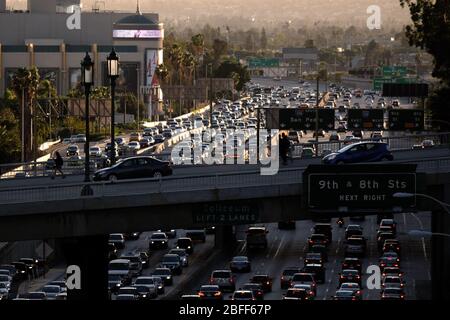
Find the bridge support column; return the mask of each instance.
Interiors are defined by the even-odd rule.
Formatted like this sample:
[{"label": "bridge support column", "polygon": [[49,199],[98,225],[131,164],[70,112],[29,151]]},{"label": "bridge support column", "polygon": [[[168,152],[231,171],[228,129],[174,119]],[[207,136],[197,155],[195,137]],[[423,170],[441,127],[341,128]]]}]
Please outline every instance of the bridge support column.
[{"label": "bridge support column", "polygon": [[[431,242],[432,250],[431,276],[432,278],[432,300],[443,300],[450,301],[450,276],[449,272],[450,268],[450,236],[432,236]],[[435,233],[450,234],[450,215],[442,207],[435,207],[432,213],[432,232]],[[450,203],[450,185],[447,184],[443,186],[441,191],[437,198],[447,203]]]},{"label": "bridge support column", "polygon": [[68,300],[96,300],[105,301],[109,299],[108,290],[108,235],[101,235],[99,236],[91,236],[72,238],[67,238],[63,240],[64,255],[68,266],[75,266],[79,267],[80,273],[80,280],[81,288],[77,289],[68,290]]},{"label": "bridge support column", "polygon": [[215,248],[220,249],[229,250],[233,250],[235,247],[237,243],[236,239],[236,235],[234,226],[218,226],[215,230]]}]

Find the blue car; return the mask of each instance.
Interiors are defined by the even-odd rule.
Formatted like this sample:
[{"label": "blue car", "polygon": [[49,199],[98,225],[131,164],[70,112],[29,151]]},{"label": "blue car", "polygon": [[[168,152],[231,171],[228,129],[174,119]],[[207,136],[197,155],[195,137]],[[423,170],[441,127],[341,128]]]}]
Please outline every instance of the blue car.
[{"label": "blue car", "polygon": [[335,153],[331,153],[323,158],[322,161],[325,164],[344,164],[348,163],[371,162],[383,161],[387,160],[392,161],[394,156],[390,153],[389,147],[386,143],[378,142],[360,142],[362,143],[357,143],[346,146]]}]

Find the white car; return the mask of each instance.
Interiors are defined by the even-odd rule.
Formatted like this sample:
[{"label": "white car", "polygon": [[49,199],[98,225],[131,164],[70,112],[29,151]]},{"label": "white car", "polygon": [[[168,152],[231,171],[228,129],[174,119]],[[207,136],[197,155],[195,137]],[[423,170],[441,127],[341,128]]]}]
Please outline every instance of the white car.
[{"label": "white car", "polygon": [[102,155],[102,151],[100,147],[96,146],[92,147],[90,147],[89,152],[90,156],[97,157],[101,157]]},{"label": "white car", "polygon": [[158,294],[157,292],[157,288],[158,284],[155,280],[154,277],[149,277],[143,276],[137,278],[134,284],[134,286],[144,286],[148,288],[149,290],[150,295],[154,298],[156,298]]},{"label": "white car", "polygon": [[130,142],[128,145],[128,149],[136,151],[140,150],[140,146],[139,142],[133,141],[134,142]]},{"label": "white car", "polygon": [[57,296],[58,295],[62,293],[63,291],[61,287],[57,285],[47,285],[43,287],[41,291],[45,293],[48,300],[55,300]]}]

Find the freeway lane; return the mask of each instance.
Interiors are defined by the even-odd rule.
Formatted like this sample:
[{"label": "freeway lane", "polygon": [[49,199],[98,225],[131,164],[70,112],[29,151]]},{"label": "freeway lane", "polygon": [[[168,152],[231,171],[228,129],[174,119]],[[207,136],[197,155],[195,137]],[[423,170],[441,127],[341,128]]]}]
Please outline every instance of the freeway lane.
[{"label": "freeway lane", "polygon": [[[269,232],[268,236],[269,246],[267,250],[255,250],[247,253],[245,244],[238,254],[248,255],[252,263],[252,273],[236,274],[236,288],[238,289],[248,282],[253,274],[267,274],[273,277],[273,290],[265,295],[265,300],[279,300],[285,292],[280,286],[280,277],[284,268],[295,266],[303,266],[302,258],[307,251],[307,238],[311,233],[311,229],[315,224],[311,221],[299,221],[295,231],[278,230],[275,224],[267,225]],[[401,265],[402,270],[405,274],[406,286],[406,296],[408,300],[423,299],[430,299],[431,284],[430,279],[430,264],[429,260],[430,244],[429,240],[410,238],[404,235],[399,236],[403,251]],[[329,249],[329,262],[325,263],[326,271],[326,283],[318,286],[317,300],[328,300],[334,295],[338,285],[338,276],[344,256],[344,236],[345,228],[339,229],[333,222],[333,242]],[[346,224],[351,223],[360,224],[364,229],[364,235],[368,240],[368,255],[362,260],[364,271],[369,265],[378,264],[379,255],[376,244],[376,217],[372,216],[363,221],[351,221],[346,217]],[[234,254],[229,254],[224,260],[208,266],[202,276],[184,287],[183,293],[187,294],[192,293],[199,289],[201,285],[206,284],[212,271],[220,269],[229,269],[229,262]],[[409,214],[399,214],[394,217],[398,223],[399,234],[418,227],[416,219]],[[363,275],[363,300],[380,300],[380,290],[368,290],[365,285],[368,275]],[[419,213],[425,229],[430,228],[430,215],[426,213]],[[237,236],[242,242],[245,238],[244,226],[238,227]],[[228,300],[230,295],[228,292],[224,297]]]}]

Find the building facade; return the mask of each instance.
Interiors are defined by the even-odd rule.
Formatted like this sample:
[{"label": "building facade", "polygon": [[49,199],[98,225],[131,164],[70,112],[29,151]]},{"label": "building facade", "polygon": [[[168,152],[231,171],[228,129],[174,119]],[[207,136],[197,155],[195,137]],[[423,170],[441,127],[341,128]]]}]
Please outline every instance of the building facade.
[{"label": "building facade", "polygon": [[60,95],[65,95],[80,84],[81,71],[80,63],[87,51],[95,62],[95,86],[108,85],[106,59],[113,46],[120,57],[121,72],[117,88],[119,92],[131,92],[139,96],[141,85],[150,86],[157,84],[155,73],[156,66],[163,63],[163,49],[164,29],[157,13],[141,13],[139,9],[135,14],[100,11],[62,13],[61,8],[75,8],[81,1],[59,0],[28,0],[29,8],[23,12],[10,12],[0,9],[0,69],[0,92],[2,96],[11,83],[12,76],[18,68],[36,66],[39,70],[41,77],[52,82]]}]

